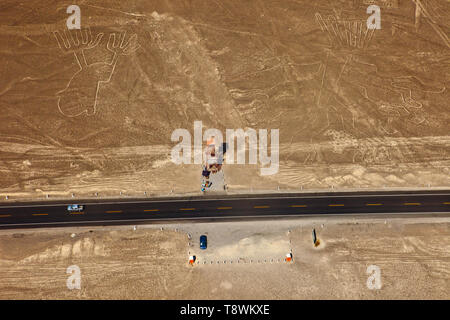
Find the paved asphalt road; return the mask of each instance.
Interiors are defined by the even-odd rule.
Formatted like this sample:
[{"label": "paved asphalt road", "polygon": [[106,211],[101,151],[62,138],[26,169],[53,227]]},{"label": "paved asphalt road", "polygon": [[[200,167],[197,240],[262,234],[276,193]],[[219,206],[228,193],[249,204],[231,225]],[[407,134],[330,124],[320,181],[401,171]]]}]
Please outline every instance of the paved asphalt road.
[{"label": "paved asphalt road", "polygon": [[138,224],[146,223],[190,220],[199,221],[211,221],[219,219],[236,219],[247,220],[256,218],[269,219],[310,215],[341,214],[393,214],[406,213],[425,214],[431,216],[447,216],[450,212],[450,190],[443,191],[417,192],[374,192],[346,193],[336,192],[332,193],[296,194],[277,194],[242,196],[210,196],[183,198],[171,198],[155,200],[131,199],[123,200],[95,200],[78,201],[74,203],[85,205],[84,211],[76,214],[68,214],[67,205],[75,202],[61,201],[49,201],[22,203],[4,203],[0,205],[0,228],[12,228],[81,225]]}]

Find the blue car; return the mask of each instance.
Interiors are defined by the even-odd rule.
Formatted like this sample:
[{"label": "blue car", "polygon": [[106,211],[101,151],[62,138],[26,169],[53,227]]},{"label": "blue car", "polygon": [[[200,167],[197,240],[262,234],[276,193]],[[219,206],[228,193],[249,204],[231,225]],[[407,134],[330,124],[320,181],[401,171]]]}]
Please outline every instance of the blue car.
[{"label": "blue car", "polygon": [[207,247],[207,236],[205,235],[201,235],[200,238],[200,249],[205,250]]}]

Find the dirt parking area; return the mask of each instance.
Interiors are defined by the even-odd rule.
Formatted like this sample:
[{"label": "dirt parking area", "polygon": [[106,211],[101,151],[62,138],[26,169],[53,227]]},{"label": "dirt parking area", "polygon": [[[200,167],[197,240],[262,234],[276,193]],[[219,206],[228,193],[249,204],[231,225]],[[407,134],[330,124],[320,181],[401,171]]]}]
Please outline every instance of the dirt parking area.
[{"label": "dirt parking area", "polygon": [[[154,226],[138,226],[135,231],[132,226],[0,231],[0,298],[5,299],[320,299],[450,299],[450,219],[443,218],[323,219],[318,218],[278,221],[206,223]],[[67,268],[74,265],[80,268],[80,289],[69,290]],[[380,288],[368,288],[368,279],[373,275],[368,266],[378,267]],[[208,235],[208,249],[199,250],[199,237],[202,233]],[[314,227],[321,242],[317,248],[313,245],[311,232]],[[192,266],[188,263],[189,254],[196,255],[199,263]],[[289,263],[282,260],[291,249],[295,260]]]}]

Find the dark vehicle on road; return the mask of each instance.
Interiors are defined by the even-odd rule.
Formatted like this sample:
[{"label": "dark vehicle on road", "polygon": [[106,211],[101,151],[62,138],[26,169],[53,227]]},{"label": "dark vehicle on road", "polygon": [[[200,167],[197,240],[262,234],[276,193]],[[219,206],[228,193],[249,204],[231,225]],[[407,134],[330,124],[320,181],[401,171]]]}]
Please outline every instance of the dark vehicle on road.
[{"label": "dark vehicle on road", "polygon": [[207,247],[207,236],[205,235],[201,235],[200,238],[200,249],[205,250]]}]

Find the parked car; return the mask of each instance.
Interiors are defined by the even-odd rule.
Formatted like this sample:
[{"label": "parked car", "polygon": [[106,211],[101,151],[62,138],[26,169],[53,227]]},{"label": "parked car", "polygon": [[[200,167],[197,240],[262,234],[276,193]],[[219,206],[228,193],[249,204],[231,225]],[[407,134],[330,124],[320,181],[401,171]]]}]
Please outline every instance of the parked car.
[{"label": "parked car", "polygon": [[201,235],[200,238],[200,249],[205,250],[207,247],[207,236],[205,235]]},{"label": "parked car", "polygon": [[82,212],[84,210],[84,206],[83,205],[73,204],[72,205],[68,205],[67,209],[69,213],[76,212]]}]

